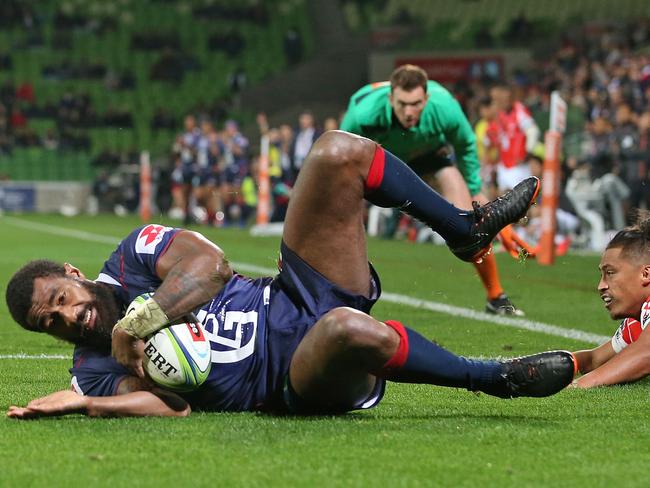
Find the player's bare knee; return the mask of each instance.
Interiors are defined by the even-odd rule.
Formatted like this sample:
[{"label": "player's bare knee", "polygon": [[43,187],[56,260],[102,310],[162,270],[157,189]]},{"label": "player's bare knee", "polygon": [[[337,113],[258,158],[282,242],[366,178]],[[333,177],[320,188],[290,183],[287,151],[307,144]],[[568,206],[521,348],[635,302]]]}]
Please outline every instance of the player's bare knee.
[{"label": "player's bare knee", "polygon": [[390,330],[368,315],[355,309],[345,307],[341,307],[332,310],[322,317],[323,318],[329,339],[345,349],[356,350],[365,350],[384,347],[391,339],[390,334]]},{"label": "player's bare knee", "polygon": [[337,172],[344,168],[356,169],[363,165],[372,158],[376,145],[375,143],[367,139],[344,131],[333,130],[326,132],[315,142],[310,154],[313,164],[326,165],[335,167]]}]

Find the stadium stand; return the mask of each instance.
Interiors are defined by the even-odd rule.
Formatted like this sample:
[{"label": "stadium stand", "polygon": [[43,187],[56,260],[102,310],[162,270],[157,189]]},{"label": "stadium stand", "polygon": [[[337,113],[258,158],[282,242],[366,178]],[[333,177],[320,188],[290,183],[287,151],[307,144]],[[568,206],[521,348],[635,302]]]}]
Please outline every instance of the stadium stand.
[{"label": "stadium stand", "polygon": [[[0,127],[0,173],[12,179],[90,179],[95,173],[90,161],[104,151],[123,152],[146,149],[159,156],[169,151],[175,128],[179,130],[184,113],[194,109],[208,110],[212,107],[230,107],[231,91],[229,76],[238,71],[244,71],[248,83],[257,83],[282,70],[293,60],[284,56],[284,37],[288,30],[299,32],[306,53],[311,47],[304,0],[281,0],[261,3],[255,2],[200,1],[182,2],[157,0],[112,2],[75,0],[56,0],[33,2],[9,0],[1,5],[3,22],[0,27],[2,103],[8,122],[6,127]],[[166,128],[152,127],[153,117],[162,109],[166,110],[169,122]],[[16,99],[17,88],[29,84],[31,99]],[[244,118],[251,115],[235,108],[233,115]],[[17,126],[23,127],[24,138],[19,137]],[[44,148],[43,139],[49,139],[49,149]]]}]

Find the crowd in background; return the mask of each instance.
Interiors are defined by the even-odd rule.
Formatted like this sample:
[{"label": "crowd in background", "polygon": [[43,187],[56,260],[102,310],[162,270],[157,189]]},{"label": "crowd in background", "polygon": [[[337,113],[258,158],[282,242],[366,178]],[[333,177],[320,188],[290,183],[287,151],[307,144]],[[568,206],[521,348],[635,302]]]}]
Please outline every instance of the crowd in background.
[{"label": "crowd in background", "polygon": [[[250,148],[249,140],[240,132],[237,122],[228,119],[219,131],[207,115],[196,116],[189,113],[184,120],[184,130],[176,137],[172,152],[171,192],[173,201],[170,216],[184,219],[185,223],[194,222],[217,226],[246,225],[250,223],[257,207],[257,191],[260,148]],[[283,222],[291,191],[304,160],[315,141],[323,131],[338,128],[338,120],[333,117],[326,118],[320,127],[310,111],[304,111],[299,115],[296,127],[286,123],[273,128],[264,113],[258,113],[256,120],[260,137],[268,140],[268,171],[271,188],[272,212],[269,217],[269,222]]]},{"label": "crowd in background", "polygon": [[[563,161],[564,208],[579,216],[584,226],[594,231],[589,237],[593,241],[597,240],[596,235],[607,229],[619,229],[634,219],[635,208],[650,208],[650,186],[648,182],[648,166],[650,162],[650,56],[642,48],[647,45],[650,34],[647,20],[639,22],[589,26],[567,33],[553,55],[534,63],[528,71],[517,73],[512,84],[516,98],[521,100],[533,111],[548,117],[551,91],[558,90],[574,112],[578,114],[578,122],[564,138],[565,157]],[[604,243],[601,238],[599,243],[591,242],[592,247],[601,247]]]}]

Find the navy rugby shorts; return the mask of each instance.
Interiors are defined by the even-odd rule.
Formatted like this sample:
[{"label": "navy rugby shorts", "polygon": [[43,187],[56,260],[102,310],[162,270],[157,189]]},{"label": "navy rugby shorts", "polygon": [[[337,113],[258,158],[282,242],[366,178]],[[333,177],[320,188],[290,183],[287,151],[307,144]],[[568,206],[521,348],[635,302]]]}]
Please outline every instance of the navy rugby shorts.
[{"label": "navy rugby shorts", "polygon": [[345,411],[371,408],[378,404],[383,396],[385,388],[385,380],[378,378],[373,392],[365,399],[356,404],[328,410],[316,405],[311,405],[296,394],[288,381],[289,365],[294,352],[302,339],[320,317],[336,307],[349,307],[368,313],[381,294],[379,277],[369,262],[373,293],[370,298],[348,292],[328,280],[299,257],[282,242],[279,266],[280,272],[271,285],[271,296],[267,321],[269,365],[268,371],[269,391],[275,392],[271,408],[297,414],[332,413],[341,413]]}]

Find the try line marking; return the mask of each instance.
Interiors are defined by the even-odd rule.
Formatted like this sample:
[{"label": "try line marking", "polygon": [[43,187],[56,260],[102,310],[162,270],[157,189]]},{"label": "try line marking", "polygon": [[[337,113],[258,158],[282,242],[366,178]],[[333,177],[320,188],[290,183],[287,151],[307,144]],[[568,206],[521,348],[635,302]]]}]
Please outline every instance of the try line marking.
[{"label": "try line marking", "polygon": [[[470,309],[432,301],[415,298],[410,296],[387,292],[383,292],[381,297],[383,301],[463,318],[508,327],[536,332],[558,337],[582,341],[593,344],[601,344],[610,339],[609,336],[599,335],[576,329],[565,328],[555,325],[525,319],[493,315]],[[35,230],[54,235],[115,246],[120,242],[119,238],[29,221],[5,215],[1,220],[7,224],[31,230]],[[278,270],[246,263],[233,262],[233,267],[238,270],[265,275],[275,275]],[[70,358],[67,356],[56,356],[0,355],[0,359],[15,358],[46,358],[57,359]]]}]

